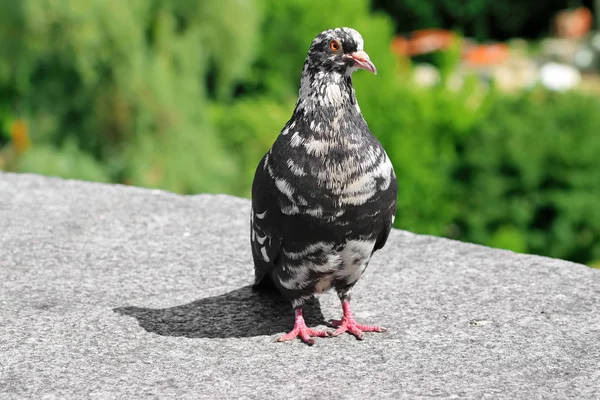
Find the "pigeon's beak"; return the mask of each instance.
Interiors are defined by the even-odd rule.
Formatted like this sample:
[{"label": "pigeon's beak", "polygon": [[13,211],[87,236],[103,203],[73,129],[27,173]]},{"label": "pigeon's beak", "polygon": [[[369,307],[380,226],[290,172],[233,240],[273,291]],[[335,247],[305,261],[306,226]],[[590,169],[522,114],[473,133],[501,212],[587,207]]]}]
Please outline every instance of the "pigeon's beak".
[{"label": "pigeon's beak", "polygon": [[347,58],[352,59],[358,68],[367,70],[375,74],[378,74],[375,65],[370,61],[370,57],[366,52],[362,51],[357,51],[346,55]]}]

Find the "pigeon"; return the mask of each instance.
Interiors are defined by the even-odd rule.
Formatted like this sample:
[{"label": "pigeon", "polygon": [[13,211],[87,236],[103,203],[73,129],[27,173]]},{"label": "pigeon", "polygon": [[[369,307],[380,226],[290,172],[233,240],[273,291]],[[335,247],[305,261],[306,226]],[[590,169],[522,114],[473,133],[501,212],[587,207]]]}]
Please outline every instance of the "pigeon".
[{"label": "pigeon", "polygon": [[[352,73],[361,68],[376,74],[376,68],[363,48],[363,38],[356,30],[344,27],[324,31],[313,40],[304,63],[298,99],[292,116],[256,169],[252,189],[251,230],[250,237],[255,273],[255,287],[275,287],[290,301],[295,311],[295,324],[291,332],[279,337],[278,342],[298,339],[310,345],[315,343],[313,337],[339,336],[346,331],[362,341],[365,332],[384,332],[386,328],[357,324],[350,306],[351,290],[366,269],[373,253],[384,246],[390,233],[396,212],[397,182],[392,164],[382,145],[370,131],[358,105],[352,82]],[[302,314],[302,305],[315,296],[334,288],[341,301],[343,317],[331,322],[335,330],[323,331],[307,327]]]}]

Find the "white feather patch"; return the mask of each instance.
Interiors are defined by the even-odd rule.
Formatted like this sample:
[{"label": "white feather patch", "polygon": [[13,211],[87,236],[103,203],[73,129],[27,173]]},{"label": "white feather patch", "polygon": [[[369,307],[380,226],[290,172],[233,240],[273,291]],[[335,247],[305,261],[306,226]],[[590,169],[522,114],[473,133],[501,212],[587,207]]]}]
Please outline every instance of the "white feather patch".
[{"label": "white feather patch", "polygon": [[305,176],[307,175],[302,166],[297,165],[291,158],[287,160],[287,165],[291,172],[295,175],[300,177]]},{"label": "white feather patch", "polygon": [[321,217],[323,214],[323,208],[319,206],[319,207],[314,208],[305,210],[306,213],[314,217]]},{"label": "white feather patch", "polygon": [[281,208],[281,212],[285,215],[294,215],[299,214],[300,211],[297,205],[295,204],[290,205],[292,206],[284,206]]},{"label": "white feather patch", "polygon": [[275,181],[275,184],[278,190],[292,201],[294,201],[292,197],[295,191],[291,184],[285,180],[281,178],[277,178]]},{"label": "white feather patch", "polygon": [[297,195],[298,204],[300,205],[307,206],[308,204],[308,203],[305,197],[299,195],[298,197]]},{"label": "white feather patch", "polygon": [[295,132],[292,136],[291,140],[290,141],[290,146],[293,147],[297,147],[301,145],[304,141],[304,140],[299,134],[299,132]]},{"label": "white feather patch", "polygon": [[299,266],[293,269],[294,274],[287,280],[280,277],[279,280],[282,286],[288,289],[293,290],[301,289],[309,285],[311,283],[308,279],[310,272],[308,268]]},{"label": "white feather patch", "polygon": [[265,262],[269,262],[270,260],[267,254],[266,249],[264,246],[262,247],[261,248],[261,254]]},{"label": "white feather patch", "polygon": [[358,280],[364,271],[370,259],[372,251],[376,241],[353,240],[348,242],[340,253],[343,267],[336,273],[336,279],[343,279],[352,282]]},{"label": "white feather patch", "polygon": [[329,150],[331,144],[327,141],[319,140],[315,139],[312,139],[305,142],[304,145],[307,153],[318,157],[325,155]]},{"label": "white feather patch", "polygon": [[[391,182],[393,167],[387,155],[382,162],[369,172],[361,175],[356,180],[345,186],[340,194],[340,203],[345,204],[359,205],[363,204],[380,191],[386,190],[389,186]],[[384,181],[377,188],[377,179],[381,179]]]},{"label": "white feather patch", "polygon": [[339,84],[330,84],[325,87],[324,100],[324,105],[328,106],[332,106],[337,104],[341,104],[343,101],[342,95]]},{"label": "white feather patch", "polygon": [[267,235],[262,236],[257,233],[256,234],[256,241],[261,245],[263,245],[267,237]]},{"label": "white feather patch", "polygon": [[290,259],[297,260],[307,256],[307,255],[315,253],[321,251],[331,252],[333,248],[333,243],[320,241],[307,245],[303,250],[296,252],[289,252],[284,249],[283,250],[284,255]]},{"label": "white feather patch", "polygon": [[331,272],[331,273],[335,271],[339,268],[342,263],[342,259],[340,255],[336,253],[331,248],[331,252],[327,255],[327,259],[326,263],[322,264],[317,264],[311,263],[306,265],[308,268],[316,272],[325,273]]}]

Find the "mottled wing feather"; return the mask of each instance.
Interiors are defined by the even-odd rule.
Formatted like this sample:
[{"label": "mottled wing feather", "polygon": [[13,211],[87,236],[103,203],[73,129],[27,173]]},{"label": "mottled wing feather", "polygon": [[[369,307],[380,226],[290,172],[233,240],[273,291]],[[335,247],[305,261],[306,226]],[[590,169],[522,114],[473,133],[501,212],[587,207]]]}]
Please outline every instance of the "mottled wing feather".
[{"label": "mottled wing feather", "polygon": [[373,250],[373,253],[378,250],[382,249],[386,243],[392,228],[397,208],[397,199],[398,185],[394,172],[393,174],[390,186],[387,190],[386,194],[391,197],[391,205],[387,211],[389,215],[388,223],[384,227],[378,237]]},{"label": "mottled wing feather", "polygon": [[382,249],[385,245],[386,243],[392,228],[392,222],[390,219],[389,225],[388,223],[380,233],[373,249],[373,253],[378,250]]},{"label": "mottled wing feather", "polygon": [[258,285],[275,267],[281,248],[281,214],[276,200],[273,195],[273,184],[265,167],[267,155],[261,161],[256,171],[253,183],[252,190],[251,231],[251,246],[255,269],[255,285]]}]

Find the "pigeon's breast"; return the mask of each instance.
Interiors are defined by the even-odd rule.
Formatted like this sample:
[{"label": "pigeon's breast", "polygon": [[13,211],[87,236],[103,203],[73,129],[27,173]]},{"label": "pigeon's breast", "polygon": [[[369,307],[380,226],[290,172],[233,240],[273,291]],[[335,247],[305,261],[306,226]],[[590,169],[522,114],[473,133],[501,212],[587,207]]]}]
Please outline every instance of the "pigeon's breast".
[{"label": "pigeon's breast", "polygon": [[360,206],[370,201],[379,193],[388,189],[395,176],[391,162],[381,145],[376,140],[348,141],[341,143],[325,139],[292,137],[290,150],[282,153],[273,152],[269,157],[270,168],[269,172],[282,199],[281,206],[283,213],[288,215],[305,214],[327,219],[334,219],[342,215],[346,208]]}]

